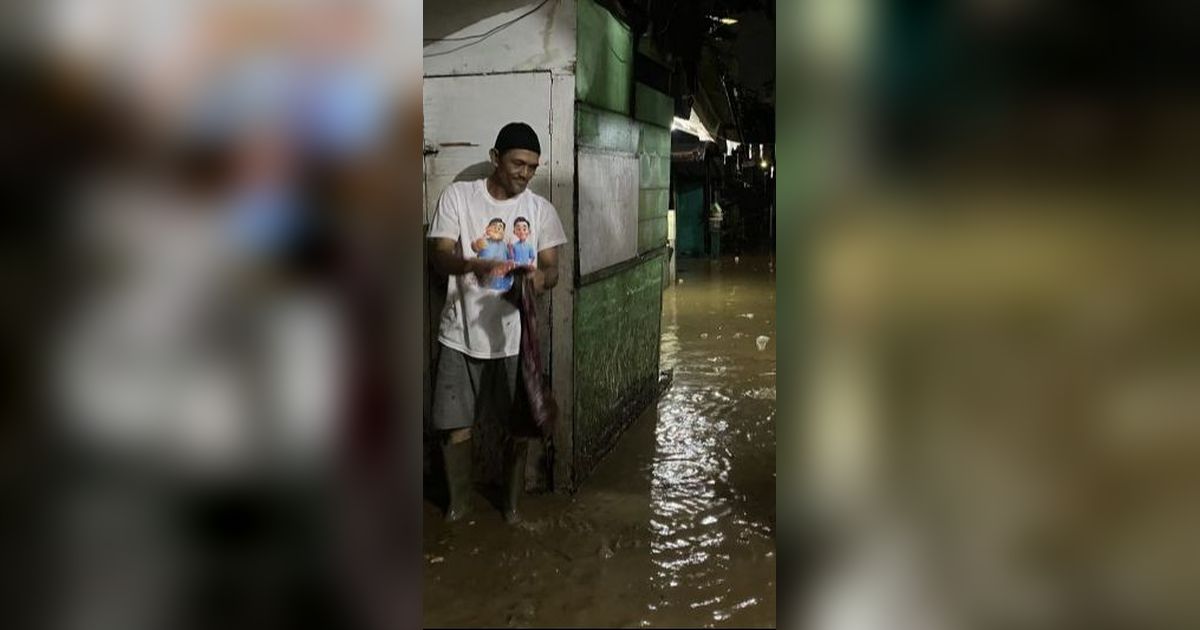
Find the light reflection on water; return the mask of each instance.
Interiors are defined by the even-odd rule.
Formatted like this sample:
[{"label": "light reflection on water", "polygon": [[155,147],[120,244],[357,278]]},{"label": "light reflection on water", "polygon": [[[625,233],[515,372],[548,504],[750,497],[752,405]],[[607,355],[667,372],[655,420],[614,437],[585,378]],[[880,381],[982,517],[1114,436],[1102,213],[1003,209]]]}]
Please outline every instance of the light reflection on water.
[{"label": "light reflection on water", "polygon": [[[664,293],[664,315],[660,362],[663,369],[674,369],[674,384],[659,402],[651,480],[650,558],[656,569],[651,585],[663,595],[660,601],[647,607],[650,615],[643,625],[679,618],[679,608],[702,613],[714,623],[726,621],[763,600],[762,584],[749,584],[744,569],[749,554],[773,558],[773,533],[765,515],[751,511],[743,491],[730,482],[751,460],[774,462],[774,350],[758,352],[754,340],[761,335],[774,336],[774,277],[763,273],[756,276],[713,273],[707,279],[678,285]],[[773,563],[768,578],[773,585]],[[736,571],[731,557],[740,564]]]}]

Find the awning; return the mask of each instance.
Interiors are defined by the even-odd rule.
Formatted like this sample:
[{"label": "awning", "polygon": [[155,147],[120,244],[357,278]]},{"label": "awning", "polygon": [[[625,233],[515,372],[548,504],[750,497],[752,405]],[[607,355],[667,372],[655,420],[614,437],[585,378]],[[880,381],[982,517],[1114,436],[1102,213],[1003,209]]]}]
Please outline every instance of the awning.
[{"label": "awning", "polygon": [[715,137],[713,132],[704,125],[699,118],[694,108],[690,110],[690,116],[687,120],[677,117],[674,118],[671,129],[683,131],[694,136],[700,140],[706,142],[715,142]]},{"label": "awning", "polygon": [[692,133],[681,129],[675,129],[672,133],[672,162],[688,162],[703,161],[709,144]]}]

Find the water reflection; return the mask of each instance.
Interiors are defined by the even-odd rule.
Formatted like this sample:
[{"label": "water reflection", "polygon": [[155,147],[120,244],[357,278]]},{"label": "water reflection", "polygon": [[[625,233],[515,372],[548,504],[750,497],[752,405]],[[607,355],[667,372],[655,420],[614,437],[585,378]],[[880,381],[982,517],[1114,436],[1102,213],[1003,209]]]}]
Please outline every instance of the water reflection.
[{"label": "water reflection", "polygon": [[[664,625],[687,610],[710,619],[706,627],[733,619],[738,612],[756,606],[762,599],[763,585],[746,585],[743,573],[734,571],[734,562],[773,561],[773,534],[762,513],[755,513],[730,477],[736,473],[765,473],[746,469],[752,457],[774,468],[774,351],[760,351],[756,339],[774,336],[774,282],[762,260],[762,270],[748,264],[740,274],[719,271],[705,263],[692,269],[693,278],[665,292],[661,366],[675,371],[674,385],[659,402],[651,478],[650,558],[655,570],[650,583],[661,599],[647,605],[649,615],[642,625]],[[773,563],[769,572],[773,587]],[[758,552],[769,543],[770,550]]]}]

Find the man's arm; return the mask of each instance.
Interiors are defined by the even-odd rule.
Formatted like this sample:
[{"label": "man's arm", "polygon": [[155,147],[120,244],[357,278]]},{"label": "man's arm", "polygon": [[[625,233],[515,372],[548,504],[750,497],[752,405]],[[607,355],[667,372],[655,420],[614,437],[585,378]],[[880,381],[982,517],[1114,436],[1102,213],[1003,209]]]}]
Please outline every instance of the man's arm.
[{"label": "man's arm", "polygon": [[553,288],[558,282],[558,253],[559,245],[539,251],[537,255],[537,269],[534,275],[534,287],[537,293],[543,293]]},{"label": "man's arm", "polygon": [[438,273],[449,276],[455,276],[473,273],[482,278],[489,276],[501,276],[509,272],[513,267],[513,263],[509,261],[488,260],[477,258],[464,258],[455,252],[457,241],[445,238],[433,238],[430,251],[430,263]]}]

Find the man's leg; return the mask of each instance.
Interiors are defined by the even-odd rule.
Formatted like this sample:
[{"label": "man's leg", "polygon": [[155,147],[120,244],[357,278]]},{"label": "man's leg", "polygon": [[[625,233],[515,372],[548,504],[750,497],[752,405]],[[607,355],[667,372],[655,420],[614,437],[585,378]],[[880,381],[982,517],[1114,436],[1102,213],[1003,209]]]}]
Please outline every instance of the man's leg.
[{"label": "man's leg", "polygon": [[480,366],[458,351],[442,346],[439,359],[433,408],[433,424],[443,435],[442,451],[449,497],[445,518],[448,523],[460,520],[470,511],[472,448],[470,427],[474,422]]},{"label": "man's leg", "polygon": [[510,525],[520,522],[521,516],[518,510],[518,503],[525,490],[525,472],[529,439],[516,435],[511,436],[505,464],[505,491],[503,513],[505,521]]},{"label": "man's leg", "polygon": [[502,402],[509,411],[497,415],[509,419],[509,442],[505,453],[504,476],[503,517],[509,525],[519,523],[521,518],[518,508],[518,503],[525,490],[525,474],[529,440],[521,429],[523,423],[512,417],[513,412],[527,414],[527,411],[520,411],[515,403],[521,395],[517,391],[518,384],[522,381],[519,377],[519,362],[517,357],[510,357],[498,361],[504,372]]},{"label": "man's leg", "polygon": [[449,497],[449,501],[446,509],[445,518],[446,522],[455,522],[461,520],[470,510],[472,444],[469,438],[469,428],[465,436],[458,441],[454,441],[454,436],[448,435],[446,440],[442,447]]}]

